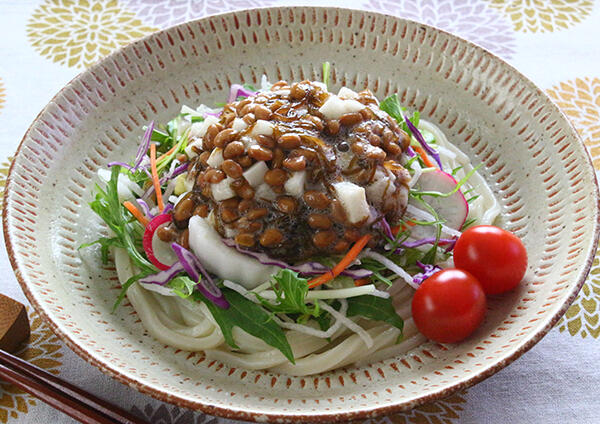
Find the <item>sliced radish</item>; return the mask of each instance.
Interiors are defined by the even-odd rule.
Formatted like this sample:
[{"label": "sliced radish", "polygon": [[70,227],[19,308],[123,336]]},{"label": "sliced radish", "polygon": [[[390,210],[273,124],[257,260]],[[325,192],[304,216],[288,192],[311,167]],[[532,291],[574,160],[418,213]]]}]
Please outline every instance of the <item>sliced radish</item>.
[{"label": "sliced radish", "polygon": [[[423,200],[427,202],[438,214],[440,217],[446,221],[445,225],[454,229],[460,229],[466,220],[469,210],[468,203],[459,189],[457,192],[447,197],[423,196]],[[429,172],[423,173],[420,177],[417,184],[419,187],[420,191],[433,191],[441,193],[447,193],[453,190],[457,186],[457,181],[449,174],[440,170],[437,170]]]},{"label": "sliced radish", "polygon": [[[155,258],[160,262],[166,264],[170,266],[174,264],[178,260],[171,246],[171,243],[162,241],[157,235],[156,230],[152,239],[152,247]],[[159,226],[163,226],[168,225],[166,223]]]},{"label": "sliced radish", "polygon": [[[465,222],[469,211],[468,204],[463,194],[459,190],[457,192],[447,197],[437,197],[424,195],[423,200],[427,202],[437,213],[440,218],[446,221],[444,226],[452,230],[459,230]],[[432,191],[442,193],[446,193],[451,191],[456,187],[457,181],[446,172],[439,170],[422,173],[416,185],[419,191]],[[409,241],[431,238],[436,236],[436,230],[434,226],[416,226],[411,227],[411,238]],[[424,210],[428,216],[429,212],[424,209],[422,205],[411,199],[408,203],[415,207]],[[443,231],[442,238],[448,238],[451,236],[450,231]],[[428,220],[417,216],[416,219],[421,221]],[[413,216],[408,212],[408,216]],[[442,245],[446,243],[439,243]]]},{"label": "sliced radish", "polygon": [[147,257],[155,266],[161,270],[167,270],[170,266],[165,264],[158,260],[156,256],[155,257],[153,238],[154,240],[154,235],[157,229],[164,224],[171,222],[172,218],[170,214],[160,214],[151,220],[146,227],[145,230],[142,241],[143,247]]}]

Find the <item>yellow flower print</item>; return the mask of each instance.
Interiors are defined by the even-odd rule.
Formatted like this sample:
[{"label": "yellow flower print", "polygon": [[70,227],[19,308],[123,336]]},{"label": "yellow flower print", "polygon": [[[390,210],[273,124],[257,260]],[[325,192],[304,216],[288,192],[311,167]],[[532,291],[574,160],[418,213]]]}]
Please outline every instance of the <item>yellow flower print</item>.
[{"label": "yellow flower print", "polygon": [[600,254],[597,255],[593,263],[592,270],[578,297],[557,324],[560,332],[568,331],[571,336],[580,335],[583,339],[589,335],[596,339],[600,337],[600,269],[599,265],[600,259]]},{"label": "yellow flower print", "polygon": [[7,158],[7,160],[1,163],[0,164],[0,212],[2,212],[3,206],[3,195],[7,177],[13,157],[12,156]]},{"label": "yellow flower print", "polygon": [[491,0],[490,4],[503,12],[511,19],[515,31],[536,33],[553,32],[568,28],[580,22],[589,15],[593,7],[593,0]]},{"label": "yellow flower print", "polygon": [[397,414],[386,417],[366,421],[362,424],[450,424],[457,423],[459,418],[459,413],[463,410],[463,406],[466,402],[463,396],[467,393],[464,391],[450,396],[442,400],[429,403],[407,412]]},{"label": "yellow flower print", "polygon": [[27,35],[30,43],[41,55],[58,63],[80,68],[90,66],[116,49],[154,31],[154,28],[146,26],[131,12],[120,8],[116,1],[58,0],[47,0],[34,11],[27,25]]},{"label": "yellow flower print", "polygon": [[[31,331],[30,337],[16,353],[19,357],[26,360],[36,366],[46,370],[54,374],[58,374],[58,367],[63,364],[58,360],[64,355],[60,352],[62,346],[58,338],[42,320],[37,313],[28,308]],[[29,407],[36,405],[36,400],[28,394],[10,384],[0,381],[0,423],[7,423],[9,419],[16,419],[21,414],[25,414],[29,411]]]},{"label": "yellow flower print", "polygon": [[577,78],[577,79],[560,83],[546,91],[549,95],[569,118],[572,122],[584,141],[591,155],[596,170],[600,170],[600,78]]}]

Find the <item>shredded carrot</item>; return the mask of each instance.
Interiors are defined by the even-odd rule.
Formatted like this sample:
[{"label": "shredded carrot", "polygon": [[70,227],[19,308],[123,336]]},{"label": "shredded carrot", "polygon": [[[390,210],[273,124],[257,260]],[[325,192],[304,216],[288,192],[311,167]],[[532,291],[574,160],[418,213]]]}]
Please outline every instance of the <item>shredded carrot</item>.
[{"label": "shredded carrot", "polygon": [[150,156],[151,172],[156,195],[157,204],[160,212],[164,211],[164,206],[162,197],[162,193],[160,183],[158,176],[156,164],[156,146],[154,143],[150,143]]},{"label": "shredded carrot", "polygon": [[413,149],[418,153],[427,167],[436,167],[436,165],[430,160],[425,151],[422,147],[412,145]]},{"label": "shredded carrot", "polygon": [[370,282],[370,278],[367,277],[367,278],[358,279],[354,281],[354,285],[357,287],[365,285],[369,283]]},{"label": "shredded carrot", "polygon": [[167,157],[169,155],[173,153],[178,146],[176,145],[169,150],[165,153],[161,155],[161,156],[157,158],[157,162],[159,162],[163,159]]},{"label": "shredded carrot", "polygon": [[404,224],[396,226],[392,227],[391,226],[392,233],[395,237],[400,231],[405,231],[409,228],[407,227],[412,227],[416,225],[416,223],[409,221],[408,221]]},{"label": "shredded carrot", "polygon": [[357,241],[348,252],[332,270],[327,272],[327,273],[313,279],[308,282],[309,288],[313,288],[329,281],[336,277],[352,263],[363,249],[371,238],[371,234],[366,234]]},{"label": "shredded carrot", "polygon": [[126,201],[122,203],[136,219],[145,227],[147,226],[149,222],[147,218],[130,202]]}]

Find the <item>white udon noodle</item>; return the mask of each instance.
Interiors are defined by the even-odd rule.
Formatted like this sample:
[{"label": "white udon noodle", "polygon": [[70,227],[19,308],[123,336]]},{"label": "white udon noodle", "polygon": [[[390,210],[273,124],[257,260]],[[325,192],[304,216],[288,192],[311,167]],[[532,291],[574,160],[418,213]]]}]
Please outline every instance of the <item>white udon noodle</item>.
[{"label": "white udon noodle", "polygon": [[[393,304],[404,321],[403,339],[397,343],[400,332],[397,328],[379,322],[352,318],[355,323],[361,326],[368,335],[361,336],[340,324],[329,340],[293,330],[284,330],[295,357],[295,365],[288,361],[281,352],[237,327],[233,328],[233,336],[240,350],[234,351],[226,344],[220,329],[206,306],[201,303],[195,303],[176,296],[166,296],[146,289],[136,282],[128,289],[127,296],[148,332],[161,343],[186,351],[204,351],[207,358],[221,361],[231,366],[252,370],[270,370],[291,375],[302,376],[315,374],[354,364],[359,365],[401,355],[423,343],[426,339],[418,331],[410,315],[410,300],[415,291],[399,278],[388,291],[393,297]],[[470,203],[469,218],[476,218],[478,223],[491,224],[500,212],[500,207],[491,190],[479,173],[475,173],[463,187],[464,191],[472,188],[480,197]],[[433,133],[438,147],[444,169],[450,170],[463,166],[457,173],[457,180],[474,168],[468,157],[456,147],[449,142],[441,130],[431,123],[421,120],[418,128]],[[113,253],[120,283],[125,283],[135,272],[126,251],[116,248]],[[370,337],[373,345],[367,346],[364,337]],[[420,170],[416,170],[415,177],[421,174]]]}]

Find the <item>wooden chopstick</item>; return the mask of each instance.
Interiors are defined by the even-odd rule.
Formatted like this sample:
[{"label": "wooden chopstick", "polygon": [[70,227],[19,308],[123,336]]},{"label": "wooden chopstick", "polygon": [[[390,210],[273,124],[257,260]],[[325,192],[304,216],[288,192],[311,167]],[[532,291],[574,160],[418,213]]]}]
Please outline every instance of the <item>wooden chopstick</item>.
[{"label": "wooden chopstick", "polygon": [[147,424],[145,421],[71,384],[66,382],[51,374],[19,358],[4,351],[0,350],[0,379],[11,383],[84,424]]}]

